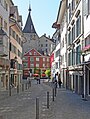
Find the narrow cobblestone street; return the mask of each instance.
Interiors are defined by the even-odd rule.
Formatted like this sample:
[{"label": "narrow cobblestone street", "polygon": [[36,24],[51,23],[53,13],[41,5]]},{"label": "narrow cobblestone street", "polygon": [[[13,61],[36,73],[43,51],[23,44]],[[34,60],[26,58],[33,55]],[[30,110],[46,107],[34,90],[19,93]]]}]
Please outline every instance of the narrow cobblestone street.
[{"label": "narrow cobblestone street", "polygon": [[[51,85],[46,85],[46,83],[41,82],[41,84],[37,84],[35,80],[34,82],[33,80],[32,85],[29,89],[24,91],[25,92],[21,92],[18,94],[12,95],[10,98],[7,94],[6,97],[7,98],[1,98],[1,94],[0,97],[0,119],[36,119],[36,99],[38,96],[39,100],[39,119],[77,119],[90,119],[90,100],[86,101],[83,101],[80,96],[76,94],[71,92],[71,91],[66,90],[63,88],[59,89],[58,87],[57,92],[57,94],[53,102],[52,97],[52,89]],[[47,109],[47,90],[49,93],[49,109]]]}]

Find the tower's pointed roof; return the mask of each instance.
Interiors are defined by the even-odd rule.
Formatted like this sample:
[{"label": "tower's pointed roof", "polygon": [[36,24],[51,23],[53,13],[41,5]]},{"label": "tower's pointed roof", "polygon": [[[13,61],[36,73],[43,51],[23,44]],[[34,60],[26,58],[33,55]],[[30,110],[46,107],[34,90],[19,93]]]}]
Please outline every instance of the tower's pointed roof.
[{"label": "tower's pointed roof", "polygon": [[31,8],[29,4],[29,12],[28,16],[24,29],[23,28],[23,33],[36,33],[32,20],[31,15]]}]

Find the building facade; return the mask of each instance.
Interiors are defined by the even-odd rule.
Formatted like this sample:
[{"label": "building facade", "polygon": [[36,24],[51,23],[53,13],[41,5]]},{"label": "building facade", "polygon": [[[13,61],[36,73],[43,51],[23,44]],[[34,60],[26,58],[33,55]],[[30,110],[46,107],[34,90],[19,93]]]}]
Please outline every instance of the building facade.
[{"label": "building facade", "polygon": [[90,21],[89,23],[90,19],[90,1],[88,0],[86,1],[84,1],[84,38],[83,42],[84,46],[83,44],[83,50],[82,51],[84,54],[84,60],[83,67],[85,68],[84,77],[84,94],[85,96],[90,95]]},{"label": "building facade", "polygon": [[23,37],[22,32],[22,16],[20,15],[19,14],[17,6],[14,6],[14,2],[13,4],[12,0],[7,0],[3,1],[0,1],[0,12],[1,10],[0,15],[0,39],[1,37],[0,42],[0,88],[7,89],[9,90],[11,86],[11,85],[15,86],[19,85],[20,81],[22,78],[22,48],[23,40],[22,35]]},{"label": "building facade", "polygon": [[[23,61],[23,78],[26,78],[30,76],[30,73],[35,74],[39,74],[41,78],[43,73],[44,74],[46,70],[46,69],[50,69],[50,57],[42,54],[40,53],[35,49],[32,49],[30,50],[26,53],[24,54]],[[34,71],[37,70],[36,72]]]},{"label": "building facade", "polygon": [[[87,0],[88,1],[82,0],[62,0],[60,3],[59,9],[56,22],[53,25],[54,28],[56,28],[56,32],[59,30],[60,34],[60,58],[61,56],[60,63],[60,68],[61,72],[60,73],[63,80],[63,85],[67,85],[65,87],[81,95],[85,94],[84,95],[84,97],[87,95],[89,95],[89,82],[90,84],[89,77],[89,70],[90,72],[89,63],[89,48],[90,50],[89,41],[89,18],[90,6],[90,2]],[[58,29],[58,27],[60,24],[60,28]],[[55,47],[55,49],[54,52],[56,49]]]},{"label": "building facade", "polygon": [[66,71],[67,67],[66,63],[67,59],[67,52],[66,48],[67,44],[67,22],[66,15],[67,9],[66,4],[66,0],[62,1],[60,3],[58,14],[56,23],[59,24],[60,24],[60,30],[59,28],[60,36],[60,52],[59,57],[60,61],[59,59],[60,65],[60,71],[61,79],[63,83],[63,86],[66,87],[66,79],[67,75],[66,77],[67,73]]},{"label": "building facade", "polygon": [[9,28],[10,34],[9,32],[10,37],[9,35],[10,39],[10,57],[9,57],[11,62],[10,75],[11,84],[15,85],[16,86],[20,84],[22,77],[22,52],[23,40],[22,25],[22,16],[20,15],[19,14],[17,6],[14,6],[14,5],[10,7],[10,13],[9,24]]},{"label": "building facade", "polygon": [[4,1],[0,1],[0,90],[4,89],[8,89],[9,79],[9,69],[10,65],[9,56],[9,39],[10,41],[9,36],[9,17],[10,9],[10,5],[13,4],[11,0],[5,0],[7,1],[2,0]]},{"label": "building facade", "polygon": [[51,46],[53,47],[54,45],[53,41],[50,37],[50,36],[47,37],[45,33],[44,36],[43,34],[40,38],[39,36],[38,49],[38,51],[44,54],[45,55],[49,55],[50,57],[51,51],[52,51]]}]

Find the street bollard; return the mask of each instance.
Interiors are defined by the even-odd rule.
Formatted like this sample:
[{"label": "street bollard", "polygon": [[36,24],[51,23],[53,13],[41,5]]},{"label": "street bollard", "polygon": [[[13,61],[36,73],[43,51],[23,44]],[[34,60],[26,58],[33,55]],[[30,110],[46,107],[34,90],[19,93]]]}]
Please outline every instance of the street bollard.
[{"label": "street bollard", "polygon": [[30,86],[31,88],[31,78],[29,82]]},{"label": "street bollard", "polygon": [[17,85],[17,93],[19,93],[19,85]]},{"label": "street bollard", "polygon": [[27,82],[26,84],[26,91],[27,89]]},{"label": "street bollard", "polygon": [[53,102],[54,100],[54,89],[53,87],[52,94],[53,92],[52,96]]},{"label": "street bollard", "polygon": [[11,96],[11,84],[9,87],[9,96]]},{"label": "street bollard", "polygon": [[55,98],[57,93],[57,88],[55,86]]},{"label": "street bollard", "polygon": [[36,101],[36,119],[39,119],[39,98],[37,96]]},{"label": "street bollard", "polygon": [[49,92],[47,92],[47,107],[49,110]]},{"label": "street bollard", "polygon": [[24,84],[22,84],[22,91],[24,91]]},{"label": "street bollard", "polygon": [[28,85],[28,90],[30,86],[29,87],[29,82]]},{"label": "street bollard", "polygon": [[31,80],[30,78],[28,85],[30,88],[31,86]]}]

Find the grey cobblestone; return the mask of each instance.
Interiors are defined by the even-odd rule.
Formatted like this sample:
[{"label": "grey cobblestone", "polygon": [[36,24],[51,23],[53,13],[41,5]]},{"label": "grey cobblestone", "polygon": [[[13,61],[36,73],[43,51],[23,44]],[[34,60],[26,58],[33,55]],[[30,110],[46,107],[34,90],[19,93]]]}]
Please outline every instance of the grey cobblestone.
[{"label": "grey cobblestone", "polygon": [[[10,97],[7,98],[7,92],[3,92],[5,93],[2,95],[0,93],[0,119],[35,119],[36,115],[35,114],[35,101],[36,97],[39,97],[39,107],[40,109],[39,114],[39,119],[90,119],[90,100],[86,101],[83,101],[80,96],[70,91],[66,90],[62,88],[60,90],[58,87],[57,92],[57,96],[56,96],[54,101],[52,101],[52,86],[47,84],[47,85],[43,83],[39,84],[35,84],[35,82],[30,88],[30,89],[23,91],[25,92],[21,92],[18,94],[14,94]],[[48,90],[50,95],[49,98],[50,102],[49,105],[49,109],[47,109],[47,98],[46,96]],[[4,96],[6,96],[4,100],[3,101]]]}]

